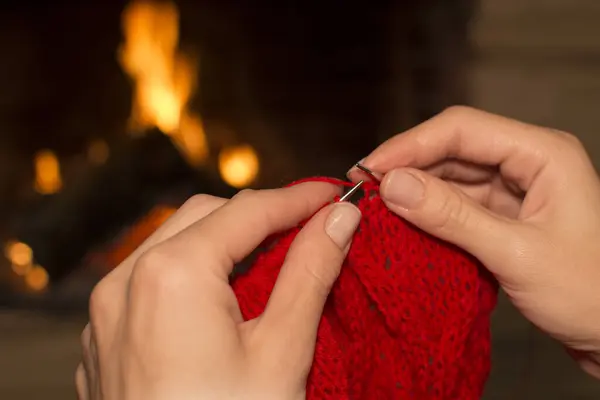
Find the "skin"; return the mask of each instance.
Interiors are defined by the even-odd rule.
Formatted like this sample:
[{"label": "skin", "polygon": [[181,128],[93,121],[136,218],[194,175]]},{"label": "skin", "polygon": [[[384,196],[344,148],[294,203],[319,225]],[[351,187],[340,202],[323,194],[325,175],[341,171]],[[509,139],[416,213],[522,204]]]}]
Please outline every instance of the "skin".
[{"label": "skin", "polygon": [[[258,319],[244,322],[227,278],[234,264],[252,251],[267,235],[295,226],[333,198],[338,189],[324,183],[307,183],[290,188],[242,193],[230,200],[207,196],[195,196],[136,251],[97,285],[90,300],[90,321],[82,335],[83,359],[75,374],[79,399],[194,399],[198,398],[255,399],[303,399],[313,356],[317,330],[324,302],[338,275],[360,217],[358,209],[347,203],[332,204],[317,212],[294,241],[266,309]],[[382,176],[381,194],[389,209],[433,235],[458,245],[479,258],[498,280],[515,305],[532,322],[565,345],[588,373],[600,378],[600,296],[595,284],[600,281],[600,181],[582,145],[572,135],[526,124],[460,106],[448,110],[421,125],[386,142],[363,160],[363,164]],[[358,170],[349,171],[352,180],[363,178]]]},{"label": "skin", "polygon": [[[384,143],[364,160],[363,164],[382,175],[381,194],[388,207],[400,216],[433,235],[458,245],[478,258],[495,276],[513,303],[530,321],[565,345],[588,373],[600,379],[600,292],[597,287],[600,277],[600,180],[582,144],[570,134],[527,124],[465,107],[454,107],[415,128]],[[350,177],[357,180],[357,170],[350,170]]]},{"label": "skin", "polygon": [[[348,203],[332,204],[316,212],[340,191],[333,185],[315,182],[284,189],[242,192],[230,200],[201,195],[191,199],[126,260],[102,280],[93,291],[90,301],[90,321],[82,333],[83,360],[75,373],[79,399],[301,399],[305,397],[306,379],[311,367],[318,325],[326,298],[339,273],[353,234],[360,219],[360,210]],[[227,281],[233,267],[253,250],[269,235],[295,226],[318,212],[304,227],[291,246],[265,311],[259,318],[244,322],[234,294]]]}]

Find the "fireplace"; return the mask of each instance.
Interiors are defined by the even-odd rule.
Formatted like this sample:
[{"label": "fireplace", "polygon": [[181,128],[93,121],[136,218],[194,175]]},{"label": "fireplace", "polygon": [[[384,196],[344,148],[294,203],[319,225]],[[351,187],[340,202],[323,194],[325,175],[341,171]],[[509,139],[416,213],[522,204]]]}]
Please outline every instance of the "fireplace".
[{"label": "fireplace", "polygon": [[464,75],[469,58],[468,25],[475,6],[474,0],[382,2],[375,4],[277,2],[256,1],[246,4],[206,1],[158,2],[135,0],[127,4],[94,1],[79,5],[60,2],[38,8],[36,12],[14,6],[9,13],[20,22],[8,27],[22,37],[15,69],[15,93],[24,92],[12,106],[13,126],[2,147],[10,150],[5,167],[16,172],[0,177],[5,196],[0,202],[3,224],[0,231],[6,249],[0,276],[2,299],[47,300],[73,276],[89,275],[91,284],[112,268],[188,197],[199,192],[228,197],[241,188],[277,187],[297,178],[313,175],[343,176],[347,168],[382,141],[453,104],[466,102]]}]

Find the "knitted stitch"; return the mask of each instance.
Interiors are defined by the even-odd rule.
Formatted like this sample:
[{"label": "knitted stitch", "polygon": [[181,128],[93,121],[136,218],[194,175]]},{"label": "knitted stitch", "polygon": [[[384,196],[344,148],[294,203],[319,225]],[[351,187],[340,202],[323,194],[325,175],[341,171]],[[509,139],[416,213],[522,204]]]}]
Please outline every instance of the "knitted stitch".
[{"label": "knitted stitch", "polygon": [[[327,301],[319,328],[313,365],[307,384],[307,399],[348,400],[422,399],[473,400],[480,398],[490,370],[490,316],[496,304],[497,285],[476,260],[453,246],[429,236],[390,212],[379,197],[376,183],[366,183],[364,197],[357,203],[363,217],[340,275]],[[301,227],[270,237],[267,250],[260,254],[248,272],[233,279],[232,284],[245,320],[256,318],[263,312],[289,247]],[[327,178],[312,178],[317,180],[340,184],[344,182]]]}]

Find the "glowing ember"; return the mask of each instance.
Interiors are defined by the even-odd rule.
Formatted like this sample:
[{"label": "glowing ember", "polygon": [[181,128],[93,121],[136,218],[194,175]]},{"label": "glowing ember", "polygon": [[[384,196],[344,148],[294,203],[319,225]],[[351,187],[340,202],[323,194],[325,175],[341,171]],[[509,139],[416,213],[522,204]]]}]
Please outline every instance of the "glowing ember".
[{"label": "glowing ember", "polygon": [[6,258],[15,266],[23,267],[31,264],[33,259],[33,252],[31,248],[26,244],[21,242],[14,241],[10,241],[5,245],[4,252]]},{"label": "glowing ember", "polygon": [[130,121],[132,133],[139,133],[146,129],[156,127],[171,137],[182,153],[192,165],[197,165],[203,161],[207,154],[205,134],[200,118],[191,114],[187,107],[196,85],[197,67],[178,50],[179,32],[179,15],[176,5],[171,2],[134,1],[125,10],[122,16],[123,29],[125,40],[119,52],[119,60],[124,70],[134,82],[135,90],[133,108]]},{"label": "glowing ember", "polygon": [[13,272],[18,275],[23,276],[30,272],[33,266],[33,251],[27,244],[13,240],[6,243],[4,249],[4,256],[10,261]]},{"label": "glowing ember", "polygon": [[62,183],[60,165],[57,157],[51,150],[43,150],[37,154],[34,161],[35,173],[35,185],[34,187],[36,191],[42,194],[53,194],[59,191],[62,187]]},{"label": "glowing ember", "polygon": [[242,146],[226,148],[219,153],[219,169],[221,176],[225,182],[234,187],[241,188],[249,186],[257,177],[259,170],[259,162],[257,154],[251,146],[247,145]]},{"label": "glowing ember", "polygon": [[46,270],[42,267],[36,265],[26,272],[25,277],[25,282],[27,286],[35,291],[39,291],[43,290],[48,286],[49,280],[49,276]]}]

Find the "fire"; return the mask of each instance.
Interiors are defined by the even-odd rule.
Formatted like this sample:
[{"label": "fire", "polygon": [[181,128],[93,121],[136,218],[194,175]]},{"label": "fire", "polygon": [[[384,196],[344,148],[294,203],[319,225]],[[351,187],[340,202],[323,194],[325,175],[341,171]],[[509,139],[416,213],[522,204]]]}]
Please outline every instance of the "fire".
[{"label": "fire", "polygon": [[35,171],[35,185],[34,187],[36,191],[42,194],[53,194],[59,191],[62,187],[62,183],[60,165],[57,156],[51,150],[42,150],[35,157],[34,163]]},{"label": "fire", "polygon": [[259,161],[257,155],[251,146],[247,145],[241,145],[243,146],[231,147],[223,149],[219,155],[219,170],[222,178],[230,185],[237,188],[241,188],[249,186],[257,177],[259,170]]},{"label": "fire", "polygon": [[207,147],[205,135],[201,119],[188,110],[188,103],[196,88],[197,67],[178,50],[179,34],[179,14],[176,5],[171,2],[133,1],[124,11],[122,17],[124,40],[119,52],[119,59],[121,66],[134,82],[135,89],[132,113],[130,120],[132,132],[139,133],[146,129],[156,127],[169,136],[189,162],[193,165],[199,165],[207,156]]}]

